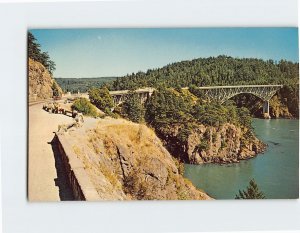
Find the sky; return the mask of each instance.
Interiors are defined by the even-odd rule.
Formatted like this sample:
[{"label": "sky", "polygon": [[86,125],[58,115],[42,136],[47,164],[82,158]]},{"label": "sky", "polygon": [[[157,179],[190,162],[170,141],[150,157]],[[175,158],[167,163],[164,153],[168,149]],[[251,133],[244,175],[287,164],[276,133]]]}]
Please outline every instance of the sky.
[{"label": "sky", "polygon": [[122,76],[140,71],[146,71],[149,69],[162,67],[170,63],[204,57],[223,55],[241,58],[260,58],[266,60],[271,59],[279,62],[281,59],[298,62],[299,58],[298,49],[298,28],[184,28],[175,28],[169,29],[165,28],[141,29],[35,29],[29,31],[34,35],[41,47],[42,51],[47,51],[52,59],[56,64],[56,69],[53,77],[70,78]]}]

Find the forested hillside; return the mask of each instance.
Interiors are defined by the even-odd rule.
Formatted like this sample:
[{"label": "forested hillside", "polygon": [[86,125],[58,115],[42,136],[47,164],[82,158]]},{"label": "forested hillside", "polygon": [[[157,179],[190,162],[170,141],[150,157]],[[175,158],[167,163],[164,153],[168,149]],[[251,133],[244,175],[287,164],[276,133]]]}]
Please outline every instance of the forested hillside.
[{"label": "forested hillside", "polygon": [[222,85],[277,84],[290,84],[298,82],[298,78],[299,74],[298,69],[299,64],[286,61],[275,62],[272,60],[265,61],[261,59],[247,58],[242,59],[225,56],[219,56],[217,57],[201,58],[188,61],[183,61],[167,65],[161,68],[149,70],[146,72],[140,72],[116,79],[110,87],[110,89],[118,90],[123,89],[133,89],[144,86],[152,86],[156,87],[160,86],[175,87],[187,87],[191,85],[201,86]]},{"label": "forested hillside", "polygon": [[[283,84],[284,88],[279,91],[274,97],[271,102],[271,107],[270,111],[271,117],[299,117],[299,84],[298,80],[299,74],[299,63],[295,63],[283,60],[276,62],[272,60],[265,61],[261,59],[247,58],[234,58],[226,56],[219,56],[217,57],[201,58],[188,61],[184,61],[170,64],[161,68],[149,70],[146,72],[140,72],[122,77],[108,84],[104,84],[111,90],[116,90],[129,89],[134,90],[138,88],[147,86],[159,88],[160,87],[171,87],[175,88],[197,86],[228,85],[271,84]],[[244,106],[248,108],[253,115],[260,116],[262,104],[255,96],[244,94],[235,97],[234,100],[238,106]]]},{"label": "forested hillside", "polygon": [[69,92],[73,93],[82,92],[80,93],[86,92],[93,87],[100,87],[103,83],[110,82],[116,80],[116,77],[100,77],[98,78],[55,78],[55,79],[59,85],[60,85],[64,92]]}]

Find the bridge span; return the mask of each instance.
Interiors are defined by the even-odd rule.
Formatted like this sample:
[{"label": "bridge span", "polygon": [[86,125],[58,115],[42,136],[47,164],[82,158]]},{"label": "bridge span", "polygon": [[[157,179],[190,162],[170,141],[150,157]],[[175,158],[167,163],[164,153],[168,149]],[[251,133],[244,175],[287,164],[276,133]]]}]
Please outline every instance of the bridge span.
[{"label": "bridge span", "polygon": [[208,99],[210,100],[214,100],[220,102],[221,104],[233,97],[240,94],[247,93],[252,94],[256,96],[264,101],[263,106],[263,114],[267,117],[269,117],[269,100],[274,96],[277,91],[283,87],[283,85],[237,85],[235,86],[216,86],[200,87],[196,88],[202,91],[203,91],[203,95]]},{"label": "bridge span", "polygon": [[[129,90],[122,90],[118,91],[109,91],[109,92],[113,99],[114,105],[116,106],[124,102],[130,93],[133,93]],[[143,88],[135,90],[134,93],[138,94],[141,101],[141,103],[145,103],[148,98],[150,98],[153,93],[156,89],[149,87],[145,87],[147,88]]]}]

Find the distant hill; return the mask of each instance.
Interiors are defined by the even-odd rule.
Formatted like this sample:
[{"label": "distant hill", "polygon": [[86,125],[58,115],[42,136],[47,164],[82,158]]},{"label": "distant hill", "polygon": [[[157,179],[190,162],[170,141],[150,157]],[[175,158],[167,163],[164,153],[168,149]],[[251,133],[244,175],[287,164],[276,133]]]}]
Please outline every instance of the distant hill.
[{"label": "distant hill", "polygon": [[77,93],[79,90],[82,94],[82,92],[87,92],[90,88],[95,87],[99,87],[104,83],[113,81],[117,79],[117,77],[98,77],[96,78],[55,78],[55,79],[60,86],[62,88],[64,92],[68,92],[69,91],[73,93]]},{"label": "distant hill", "polygon": [[279,61],[257,59],[253,58],[235,58],[223,55],[223,56],[205,58],[201,58],[173,63],[157,69],[150,69],[145,72],[138,72],[119,78],[110,85],[109,89],[113,90],[136,89],[144,86],[155,87],[163,86],[176,88],[187,87],[192,85],[201,86],[226,85],[239,85],[262,84],[283,84],[285,85],[298,83],[299,75],[299,63],[292,62],[283,60]]}]

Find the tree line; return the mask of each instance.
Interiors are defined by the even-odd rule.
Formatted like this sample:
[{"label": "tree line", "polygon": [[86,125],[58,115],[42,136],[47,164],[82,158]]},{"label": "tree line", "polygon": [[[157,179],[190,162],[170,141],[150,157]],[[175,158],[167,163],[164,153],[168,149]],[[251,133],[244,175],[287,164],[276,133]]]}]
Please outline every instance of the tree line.
[{"label": "tree line", "polygon": [[100,87],[105,83],[113,81],[117,78],[115,77],[99,77],[95,78],[55,78],[55,79],[65,93],[66,92],[77,93],[78,91],[81,93],[88,92],[88,90],[94,87]]},{"label": "tree line", "polygon": [[204,58],[200,58],[188,61],[184,61],[173,63],[157,69],[150,69],[145,72],[138,72],[118,78],[107,86],[110,90],[135,89],[142,87],[148,86],[157,88],[161,86],[177,88],[184,87],[188,87],[191,85],[200,86],[223,85],[231,85],[270,84],[278,84],[289,85],[298,83],[299,71],[298,72],[299,63],[296,63],[284,60],[278,62],[271,60],[264,61],[266,60],[251,58],[235,58],[222,55],[223,56]]}]

